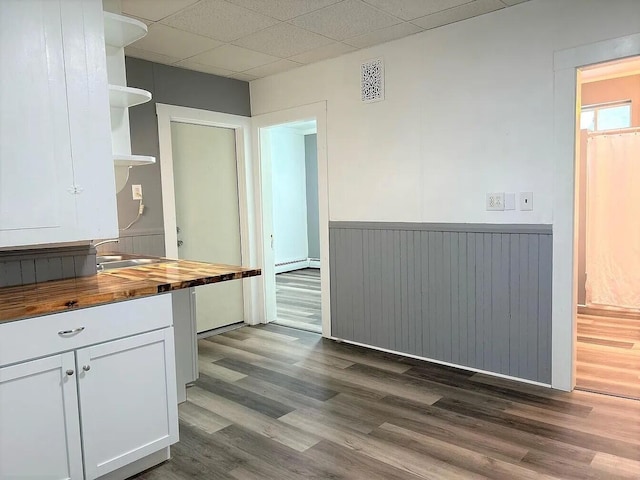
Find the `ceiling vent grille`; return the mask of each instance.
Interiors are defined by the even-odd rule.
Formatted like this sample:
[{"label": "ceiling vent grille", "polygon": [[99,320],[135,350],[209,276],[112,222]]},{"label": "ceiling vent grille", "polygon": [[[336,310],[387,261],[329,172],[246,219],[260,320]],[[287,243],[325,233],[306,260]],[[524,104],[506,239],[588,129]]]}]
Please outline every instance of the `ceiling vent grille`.
[{"label": "ceiling vent grille", "polygon": [[361,101],[367,103],[376,102],[384,100],[384,65],[382,57],[365,62],[361,66]]}]

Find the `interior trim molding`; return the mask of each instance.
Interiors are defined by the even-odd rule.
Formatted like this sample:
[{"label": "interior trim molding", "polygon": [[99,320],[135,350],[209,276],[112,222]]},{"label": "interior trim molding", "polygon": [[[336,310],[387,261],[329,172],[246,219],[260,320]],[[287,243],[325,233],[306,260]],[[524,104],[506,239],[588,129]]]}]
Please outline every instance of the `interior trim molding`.
[{"label": "interior trim molding", "polygon": [[335,229],[399,230],[418,231],[456,232],[465,233],[499,233],[522,234],[546,234],[551,235],[553,232],[553,226],[549,224],[489,224],[467,223],[435,223],[391,222],[371,222],[349,221],[330,221],[330,228]]}]

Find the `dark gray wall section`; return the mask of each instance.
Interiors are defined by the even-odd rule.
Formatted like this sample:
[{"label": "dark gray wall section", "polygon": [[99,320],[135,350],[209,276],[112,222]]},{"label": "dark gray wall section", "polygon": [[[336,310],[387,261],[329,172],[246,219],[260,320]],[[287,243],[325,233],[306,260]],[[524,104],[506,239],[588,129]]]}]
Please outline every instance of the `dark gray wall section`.
[{"label": "dark gray wall section", "polygon": [[406,224],[330,222],[331,302],[332,336],[451,363],[546,383],[551,382],[551,314],[552,240],[551,227],[545,225]]},{"label": "dark gray wall section", "polygon": [[[159,159],[159,143],[155,103],[162,103],[246,116],[250,116],[249,83],[241,81],[154,63],[138,59],[126,57],[127,85],[151,91],[153,97],[152,101],[129,109],[132,153],[143,155],[154,155],[158,161],[153,165],[131,168],[128,183],[118,195],[118,214],[120,227],[124,228],[137,216],[138,202],[131,199],[131,184],[142,184],[145,209],[144,215],[127,232],[120,246],[114,248],[129,250],[140,250],[148,246],[154,251],[142,251],[128,252],[155,255],[164,255],[164,244],[160,252],[157,248],[157,239],[164,234],[163,225],[162,198]],[[148,237],[139,241],[131,239],[137,235]],[[133,248],[136,241],[137,248]]]},{"label": "dark gray wall section", "polygon": [[309,258],[320,259],[319,227],[318,183],[317,144],[317,134],[305,135],[305,158],[306,180],[307,215],[308,253]]},{"label": "dark gray wall section", "polygon": [[89,246],[73,247],[63,247],[8,251],[0,252],[0,287],[23,285],[63,279],[81,277],[96,274],[96,250]]}]

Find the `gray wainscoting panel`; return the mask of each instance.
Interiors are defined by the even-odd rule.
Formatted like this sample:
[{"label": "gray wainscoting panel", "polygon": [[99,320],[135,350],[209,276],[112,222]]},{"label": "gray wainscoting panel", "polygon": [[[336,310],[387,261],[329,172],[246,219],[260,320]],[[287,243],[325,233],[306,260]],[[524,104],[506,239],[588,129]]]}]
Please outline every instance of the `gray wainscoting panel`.
[{"label": "gray wainscoting panel", "polygon": [[0,252],[0,287],[25,285],[53,280],[73,278],[92,275],[96,273],[96,250],[88,245],[86,246],[77,246],[55,247],[9,251]]},{"label": "gray wainscoting panel", "polygon": [[165,241],[164,234],[161,230],[151,230],[136,232],[132,235],[127,232],[121,232],[120,236],[119,243],[108,243],[97,248],[101,254],[108,253],[122,253],[140,255],[160,256],[161,257],[165,255]]},{"label": "gray wainscoting panel", "polygon": [[551,227],[547,225],[403,224],[330,222],[331,295],[332,335],[340,338],[442,361],[546,383],[551,382],[551,314],[552,238]]}]

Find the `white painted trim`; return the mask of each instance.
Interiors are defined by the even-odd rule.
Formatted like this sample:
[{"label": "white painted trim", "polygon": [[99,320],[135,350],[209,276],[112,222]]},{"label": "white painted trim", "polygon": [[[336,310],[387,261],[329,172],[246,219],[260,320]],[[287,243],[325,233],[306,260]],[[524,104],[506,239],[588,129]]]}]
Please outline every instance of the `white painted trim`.
[{"label": "white painted trim", "polygon": [[[263,297],[261,319],[263,323],[275,320],[275,270],[272,248],[267,248],[270,244],[270,237],[273,231],[272,215],[264,210],[264,204],[272,205],[270,201],[263,202],[263,198],[270,199],[270,162],[261,153],[260,129],[296,121],[316,119],[317,129],[318,190],[320,247],[322,331],[324,337],[331,336],[329,261],[329,208],[328,185],[327,136],[327,122],[326,101],[315,103],[260,115],[252,117],[253,150],[256,160],[255,181],[263,195],[256,197],[256,211],[260,220],[259,228],[262,233],[259,255],[264,274],[259,278],[262,283],[261,293]],[[268,290],[273,293],[267,295]]]},{"label": "white painted trim", "polygon": [[384,348],[353,341],[343,339],[335,337],[328,337],[331,339],[336,341],[384,352],[394,354],[399,356],[411,358],[468,371],[485,374],[491,376],[515,381],[542,387],[551,388],[551,385],[535,381],[484,370],[448,362],[438,360],[430,358]]},{"label": "white painted trim", "polygon": [[[175,196],[171,132],[171,122],[177,122],[228,128],[235,130],[239,201],[242,266],[258,266],[257,246],[258,242],[256,224],[252,160],[251,155],[251,118],[235,115],[158,103],[156,107],[159,139],[164,231],[165,235],[165,255],[170,258],[178,258],[177,241]],[[258,323],[259,314],[258,277],[244,279],[244,321],[251,325]]]},{"label": "white painted trim", "polygon": [[576,349],[577,278],[577,267],[575,241],[575,171],[577,104],[577,69],[587,65],[615,60],[640,54],[640,33],[618,38],[558,51],[554,55],[554,154],[553,243],[552,329],[552,388],[570,391],[575,387]]}]

